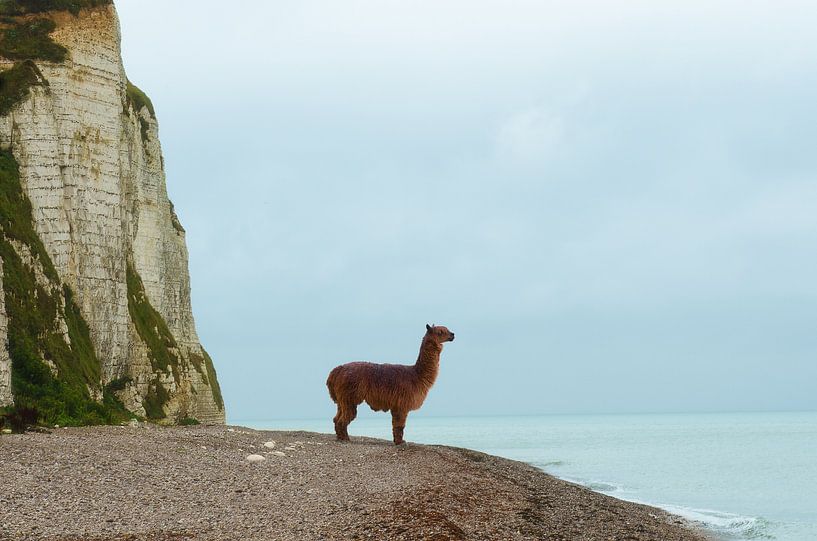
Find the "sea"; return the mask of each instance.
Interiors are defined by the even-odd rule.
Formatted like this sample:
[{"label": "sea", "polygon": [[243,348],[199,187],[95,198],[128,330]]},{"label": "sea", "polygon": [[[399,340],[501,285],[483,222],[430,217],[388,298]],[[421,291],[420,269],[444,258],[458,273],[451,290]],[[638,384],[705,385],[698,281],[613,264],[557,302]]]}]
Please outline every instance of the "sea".
[{"label": "sea", "polygon": [[[817,541],[817,412],[605,415],[570,415],[483,417],[427,417],[418,411],[409,416],[405,439],[412,442],[464,447],[532,464],[550,474],[616,498],[652,505],[694,521],[724,541],[764,540],[793,541]],[[269,430],[302,430],[333,433],[331,418],[326,419],[249,421],[230,420],[234,424]],[[349,427],[350,436],[391,437],[390,415],[357,418]]]}]

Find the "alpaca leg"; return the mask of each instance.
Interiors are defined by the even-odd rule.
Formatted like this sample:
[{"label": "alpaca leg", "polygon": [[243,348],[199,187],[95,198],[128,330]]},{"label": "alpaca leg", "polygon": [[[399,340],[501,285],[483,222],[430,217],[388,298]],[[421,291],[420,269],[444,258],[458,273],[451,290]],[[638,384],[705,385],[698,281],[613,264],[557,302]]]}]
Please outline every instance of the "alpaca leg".
[{"label": "alpaca leg", "polygon": [[353,404],[345,404],[342,406],[339,405],[339,409],[335,424],[337,439],[341,441],[349,441],[349,438],[347,430],[348,425],[356,418],[357,410],[357,406]]},{"label": "alpaca leg", "polygon": [[338,404],[337,409],[337,413],[333,419],[337,440],[341,441],[348,440],[348,435],[342,422],[343,416],[343,408],[341,404]]},{"label": "alpaca leg", "polygon": [[403,434],[406,422],[407,416],[407,412],[392,411],[392,415],[393,437],[395,445],[400,445],[405,443],[403,439]]}]

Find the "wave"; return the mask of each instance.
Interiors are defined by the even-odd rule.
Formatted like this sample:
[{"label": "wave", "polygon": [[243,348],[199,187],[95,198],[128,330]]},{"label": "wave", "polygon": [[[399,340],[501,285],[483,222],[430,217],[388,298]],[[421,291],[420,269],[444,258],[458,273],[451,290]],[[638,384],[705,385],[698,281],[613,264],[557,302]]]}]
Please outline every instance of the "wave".
[{"label": "wave", "polygon": [[[659,508],[675,515],[679,516],[712,532],[722,539],[732,541],[747,541],[751,540],[776,539],[769,531],[771,525],[768,521],[761,517],[746,516],[718,511],[644,501],[634,497],[632,492],[619,485],[603,481],[559,477],[566,481],[584,486],[592,490],[623,500]],[[541,468],[541,464],[534,464]]]},{"label": "wave", "polygon": [[693,522],[724,536],[728,539],[738,540],[775,539],[769,532],[769,523],[761,517],[751,517],[711,510],[691,508],[680,506],[661,504],[650,504]]},{"label": "wave", "polygon": [[567,464],[565,461],[559,460],[553,460],[555,461],[540,462],[536,461],[532,462],[533,465],[541,469],[552,467],[556,467],[563,466]]},{"label": "wave", "polygon": [[625,495],[627,492],[624,487],[616,484],[603,481],[580,479],[561,476],[559,478],[568,482],[583,486],[596,492],[600,492],[624,500],[635,501]]}]

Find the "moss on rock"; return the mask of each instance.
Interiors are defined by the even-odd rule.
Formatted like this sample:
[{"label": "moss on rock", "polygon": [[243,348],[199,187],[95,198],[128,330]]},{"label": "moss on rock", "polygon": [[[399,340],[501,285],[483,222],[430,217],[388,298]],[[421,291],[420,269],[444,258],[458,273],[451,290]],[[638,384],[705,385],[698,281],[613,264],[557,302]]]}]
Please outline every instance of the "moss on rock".
[{"label": "moss on rock", "polygon": [[142,280],[131,263],[127,263],[127,270],[128,307],[131,318],[135,325],[138,333],[148,349],[148,356],[154,370],[160,370],[167,373],[169,369],[178,381],[179,377],[179,359],[176,353],[177,344],[164,319],[153,307],[147,298]]},{"label": "moss on rock", "polygon": [[0,0],[0,15],[18,15],[34,13],[40,13],[52,11],[68,11],[76,15],[84,8],[90,8],[112,4],[112,0]]},{"label": "moss on rock", "polygon": [[217,377],[213,361],[207,352],[202,347],[202,351],[204,355],[208,377],[208,381],[214,401],[220,410],[224,411],[224,403],[219,383]]},{"label": "moss on rock", "polygon": [[[123,405],[105,396],[101,404],[93,399],[91,390],[100,391],[100,364],[93,347],[88,326],[75,302],[71,289],[61,285],[53,265],[33,227],[31,204],[21,188],[17,163],[10,151],[0,151],[0,256],[3,262],[3,284],[8,325],[8,345],[12,366],[12,389],[16,408],[27,408],[37,411],[42,422],[69,426],[74,425],[111,423],[125,419],[129,416]],[[36,259],[29,263],[22,259],[13,242],[27,246]],[[40,267],[48,283],[38,280],[34,264]],[[65,322],[66,332],[60,321]]]},{"label": "moss on rock", "polygon": [[0,151],[0,225],[6,237],[17,241],[28,246],[32,254],[36,258],[43,269],[44,274],[53,281],[58,281],[58,276],[41,240],[34,229],[31,203],[21,188],[18,164],[9,150]]},{"label": "moss on rock", "polygon": [[61,63],[67,58],[68,50],[54,41],[50,35],[56,28],[56,23],[48,17],[22,20],[9,19],[5,21],[8,26],[2,30],[2,35],[0,39],[0,56],[13,60],[40,60]]},{"label": "moss on rock", "polygon": [[148,134],[150,126],[148,121],[142,116],[141,111],[146,107],[151,117],[155,118],[155,110],[151,100],[142,90],[128,80],[126,86],[126,94],[125,113],[128,114],[128,107],[133,110],[140,124],[140,128],[143,144],[147,141]]},{"label": "moss on rock", "polygon": [[47,86],[48,84],[34,62],[30,60],[26,61],[15,63],[14,66],[4,71],[0,72],[0,116],[5,116],[19,103],[29,96],[31,86]]},{"label": "moss on rock", "polygon": [[127,263],[128,306],[131,318],[140,337],[147,347],[150,361],[156,377],[151,383],[142,404],[148,418],[152,420],[160,420],[166,417],[164,407],[170,399],[170,394],[160,381],[159,372],[171,372],[176,382],[180,381],[180,361],[177,351],[177,344],[164,319],[153,307],[147,298],[142,280],[132,264]]}]

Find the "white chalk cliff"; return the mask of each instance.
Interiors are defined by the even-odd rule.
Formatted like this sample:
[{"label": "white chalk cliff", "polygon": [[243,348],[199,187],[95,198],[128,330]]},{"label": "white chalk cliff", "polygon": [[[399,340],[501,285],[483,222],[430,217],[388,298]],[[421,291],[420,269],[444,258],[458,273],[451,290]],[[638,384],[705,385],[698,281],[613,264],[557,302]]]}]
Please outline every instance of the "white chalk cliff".
[{"label": "white chalk cliff", "polygon": [[[42,261],[36,259],[25,244],[6,238],[22,261],[28,264],[45,290],[57,293],[59,286],[66,285],[87,326],[99,366],[98,381],[86,383],[90,397],[100,403],[106,387],[131,413],[165,423],[191,418],[210,423],[224,423],[225,413],[212,362],[199,342],[192,313],[185,232],[180,225],[167,194],[157,121],[149,101],[129,84],[121,60],[119,22],[113,5],[84,9],[76,15],[63,10],[38,14],[57,23],[49,37],[68,51],[64,62],[34,60],[43,81],[30,87],[27,95],[0,119],[0,149],[10,151],[19,167],[19,182],[31,205],[32,225],[56,271],[57,281],[49,280]],[[3,270],[0,266],[0,407],[14,403],[13,358],[9,351],[10,319],[8,286],[4,295]],[[69,336],[68,301],[59,297],[56,326],[63,329],[64,342],[73,348]],[[0,57],[0,71],[12,69],[19,61]],[[61,365],[44,358],[56,378],[60,376]]]}]

